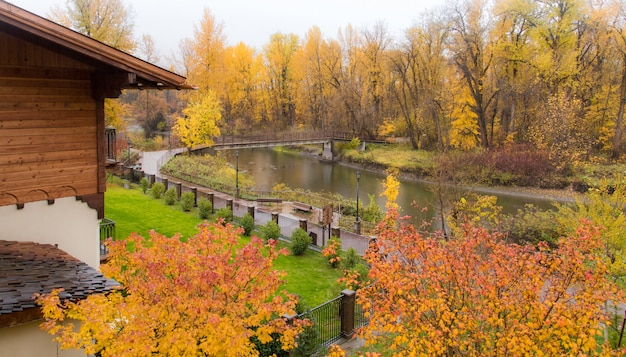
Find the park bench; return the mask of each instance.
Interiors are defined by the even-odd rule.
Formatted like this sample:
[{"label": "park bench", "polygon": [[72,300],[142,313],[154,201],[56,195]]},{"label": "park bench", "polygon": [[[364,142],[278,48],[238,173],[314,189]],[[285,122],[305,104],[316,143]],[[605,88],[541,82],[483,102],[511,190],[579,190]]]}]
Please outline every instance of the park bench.
[{"label": "park bench", "polygon": [[311,205],[299,202],[292,202],[292,205],[294,209],[301,211],[307,212],[311,212],[313,209],[313,207]]}]

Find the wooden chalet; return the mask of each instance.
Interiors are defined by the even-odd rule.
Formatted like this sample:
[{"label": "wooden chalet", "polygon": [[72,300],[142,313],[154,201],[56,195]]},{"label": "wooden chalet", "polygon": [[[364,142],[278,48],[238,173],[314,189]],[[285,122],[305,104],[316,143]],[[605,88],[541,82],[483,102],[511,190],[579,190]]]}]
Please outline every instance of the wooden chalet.
[{"label": "wooden chalet", "polygon": [[[37,313],[23,313],[29,309],[37,309],[26,295],[36,292],[46,293],[56,285],[46,280],[55,274],[22,275],[15,272],[47,266],[46,259],[62,259],[65,273],[68,266],[78,266],[71,259],[81,262],[80,269],[75,268],[77,275],[64,282],[71,287],[86,274],[86,281],[98,282],[100,288],[81,287],[80,291],[102,291],[103,278],[96,276],[100,259],[99,224],[104,214],[104,194],[106,186],[105,166],[107,151],[104,117],[104,99],[118,97],[123,89],[193,89],[183,77],[101,43],[4,1],[0,0],[0,245],[2,251],[0,255],[0,334],[0,354],[14,356],[57,356],[57,347],[48,335],[38,329]],[[11,248],[23,266],[15,270],[5,269],[8,257],[12,257]],[[40,253],[33,255],[24,255],[25,246]]]}]

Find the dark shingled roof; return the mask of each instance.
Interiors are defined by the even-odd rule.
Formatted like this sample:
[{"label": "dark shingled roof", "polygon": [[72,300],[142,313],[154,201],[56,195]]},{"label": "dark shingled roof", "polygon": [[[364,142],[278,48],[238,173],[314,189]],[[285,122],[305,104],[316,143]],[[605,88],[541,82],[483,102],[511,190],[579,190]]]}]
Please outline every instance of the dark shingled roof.
[{"label": "dark shingled roof", "polygon": [[[59,295],[63,299],[81,300],[91,294],[107,292],[118,284],[113,280],[105,278],[99,271],[79,260],[53,245],[30,242],[5,241],[0,239],[0,327],[7,326],[6,315],[23,312],[29,309],[38,308],[33,298],[36,293],[42,294],[49,293],[54,289],[62,288],[65,290]],[[13,321],[7,324],[11,325],[27,321]]]}]

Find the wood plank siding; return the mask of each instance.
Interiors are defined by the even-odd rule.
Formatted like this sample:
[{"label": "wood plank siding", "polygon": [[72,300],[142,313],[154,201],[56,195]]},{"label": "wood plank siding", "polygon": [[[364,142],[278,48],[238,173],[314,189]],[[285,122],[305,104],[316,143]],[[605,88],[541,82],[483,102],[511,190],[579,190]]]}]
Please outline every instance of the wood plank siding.
[{"label": "wood plank siding", "polygon": [[0,31],[0,205],[21,204],[42,200],[53,200],[60,197],[100,195],[101,170],[99,166],[100,157],[98,140],[105,134],[97,131],[104,125],[98,122],[98,104],[93,94],[95,69],[67,55],[52,51],[35,43],[14,36],[10,33]]}]

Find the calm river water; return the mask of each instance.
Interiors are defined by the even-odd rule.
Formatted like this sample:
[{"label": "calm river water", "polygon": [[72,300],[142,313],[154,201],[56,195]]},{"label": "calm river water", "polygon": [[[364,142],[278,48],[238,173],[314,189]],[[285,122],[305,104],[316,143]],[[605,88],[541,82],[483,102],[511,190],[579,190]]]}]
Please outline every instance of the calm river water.
[{"label": "calm river water", "polygon": [[[383,191],[384,175],[335,163],[323,162],[315,158],[289,153],[275,151],[271,149],[246,149],[239,151],[239,172],[245,171],[254,178],[257,190],[269,190],[278,183],[284,183],[290,187],[306,189],[317,192],[322,191],[338,193],[348,198],[356,199],[357,193],[357,171],[361,172],[358,194],[361,206],[369,204],[369,196],[374,194],[377,205],[385,207],[386,199],[379,194]],[[422,207],[428,207],[430,212],[434,212],[434,204],[435,196],[430,185],[425,183],[402,179],[397,202],[402,209],[401,213],[415,217],[429,218],[432,213],[428,214],[421,213]],[[499,194],[497,203],[508,213],[514,212],[528,203],[546,209],[551,207],[550,201],[537,198],[525,198],[513,195],[507,195]],[[229,151],[225,153],[229,160],[235,166],[235,151]],[[449,189],[459,195],[463,194],[460,190]],[[413,202],[417,203],[420,209],[413,208]]]}]

